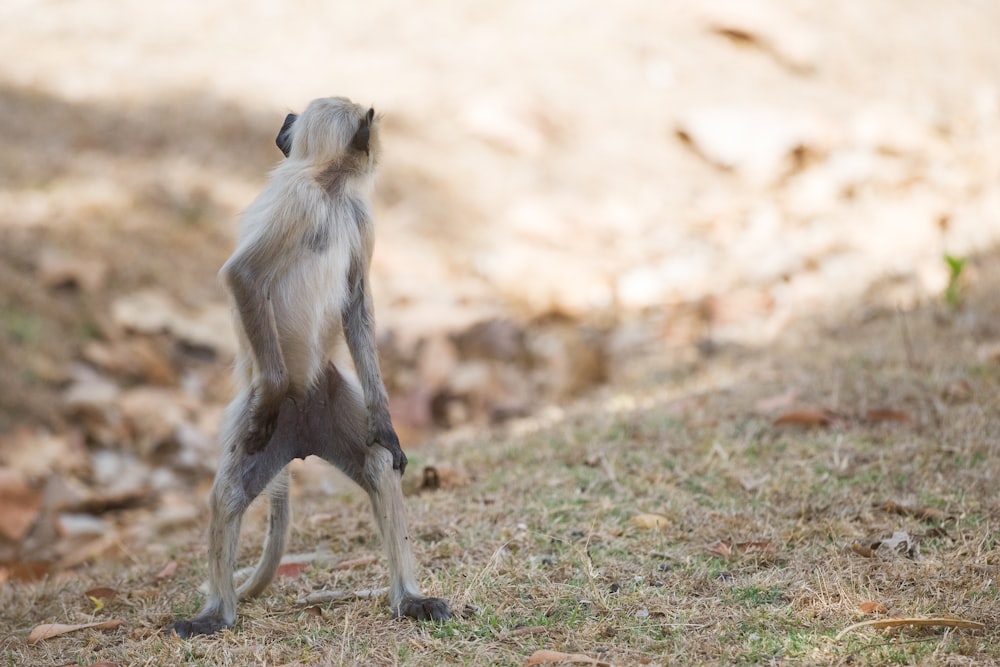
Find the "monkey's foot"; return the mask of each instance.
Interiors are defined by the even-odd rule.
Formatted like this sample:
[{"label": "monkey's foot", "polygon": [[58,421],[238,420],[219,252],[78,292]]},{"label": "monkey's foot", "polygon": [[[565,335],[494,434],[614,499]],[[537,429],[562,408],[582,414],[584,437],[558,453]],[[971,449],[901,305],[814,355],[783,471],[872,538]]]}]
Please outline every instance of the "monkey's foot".
[{"label": "monkey's foot", "polygon": [[228,622],[219,614],[212,614],[205,616],[201,616],[188,620],[178,620],[171,624],[167,628],[167,633],[174,632],[181,638],[189,638],[198,635],[209,635],[224,629],[231,628],[233,624]]},{"label": "monkey's foot", "polygon": [[451,612],[447,601],[441,598],[421,597],[406,597],[400,603],[395,611],[397,616],[404,616],[420,620],[446,621],[451,618]]}]

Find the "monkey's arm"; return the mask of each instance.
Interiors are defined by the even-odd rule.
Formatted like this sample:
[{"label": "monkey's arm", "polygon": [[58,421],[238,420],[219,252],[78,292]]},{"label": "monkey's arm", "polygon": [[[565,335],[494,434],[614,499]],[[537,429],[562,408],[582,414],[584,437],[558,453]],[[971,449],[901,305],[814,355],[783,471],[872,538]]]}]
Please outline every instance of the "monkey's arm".
[{"label": "monkey's arm", "polygon": [[361,382],[369,418],[368,445],[378,444],[390,451],[393,457],[393,468],[403,472],[407,463],[407,459],[401,448],[398,437],[393,428],[388,408],[388,399],[378,362],[374,323],[373,302],[368,282],[368,267],[371,254],[371,243],[366,243],[365,261],[354,260],[349,277],[350,292],[344,314],[344,326],[345,338]]},{"label": "monkey's arm", "polygon": [[264,449],[273,434],[281,404],[289,388],[289,379],[278,335],[277,326],[263,268],[272,264],[260,248],[269,246],[259,244],[232,256],[222,269],[221,274],[233,298],[240,323],[246,335],[255,364],[257,381],[252,388],[250,420],[245,448],[250,453]]}]

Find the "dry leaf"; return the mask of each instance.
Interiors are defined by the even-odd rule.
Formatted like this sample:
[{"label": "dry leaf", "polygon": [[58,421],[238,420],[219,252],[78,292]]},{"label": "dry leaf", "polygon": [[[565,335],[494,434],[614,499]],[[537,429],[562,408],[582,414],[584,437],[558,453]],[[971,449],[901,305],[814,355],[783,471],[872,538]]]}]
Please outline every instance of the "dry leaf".
[{"label": "dry leaf", "polygon": [[34,628],[29,635],[27,643],[32,644],[64,634],[78,630],[90,628],[104,630],[111,630],[120,627],[124,622],[118,619],[111,619],[106,621],[84,624],[69,625],[63,624],[43,624]]},{"label": "dry leaf", "polygon": [[369,556],[340,562],[332,567],[331,570],[342,571],[364,566],[378,562],[378,556]]},{"label": "dry leaf", "polygon": [[162,570],[155,575],[155,579],[160,580],[170,579],[178,569],[178,565],[177,561],[170,561],[164,566]]},{"label": "dry leaf", "polygon": [[873,601],[870,601],[859,604],[858,608],[862,613],[867,615],[884,614],[888,612],[888,610],[885,606],[878,602]]},{"label": "dry leaf", "polygon": [[291,562],[279,565],[276,572],[277,576],[293,578],[298,577],[304,570],[308,568],[310,564],[306,562]]},{"label": "dry leaf", "polygon": [[868,558],[873,558],[875,554],[872,548],[859,542],[855,541],[849,546],[850,550],[859,555]]},{"label": "dry leaf", "polygon": [[117,590],[107,587],[96,587],[85,592],[85,596],[89,598],[94,598],[105,601],[110,601],[119,595]]},{"label": "dry leaf", "polygon": [[728,557],[734,554],[744,555],[755,553],[771,553],[775,551],[775,547],[772,543],[765,541],[742,542],[733,544],[726,540],[723,540],[706,549],[710,552],[724,557]]},{"label": "dry leaf", "polygon": [[644,513],[636,516],[629,520],[633,526],[643,529],[655,529],[659,530],[664,529],[668,526],[669,522],[668,518],[662,515],[649,513]]},{"label": "dry leaf", "polygon": [[828,427],[836,416],[835,413],[828,410],[798,410],[785,413],[775,419],[773,425],[791,425],[811,427]]},{"label": "dry leaf", "polygon": [[583,654],[571,654],[541,649],[543,650],[537,650],[527,659],[526,666],[546,664],[590,664],[597,665],[601,667],[610,667],[608,663],[599,660]]},{"label": "dry leaf", "polygon": [[443,466],[424,466],[421,489],[426,490],[452,489],[467,486],[470,481],[467,475],[454,468]]},{"label": "dry leaf", "polygon": [[942,618],[904,618],[874,619],[857,623],[845,628],[834,638],[838,641],[851,631],[864,627],[873,627],[879,629],[908,626],[923,627],[933,627],[938,626],[962,629],[985,630],[985,624],[978,622],[955,618],[940,617]]},{"label": "dry leaf", "polygon": [[753,542],[746,542],[738,543],[735,545],[735,549],[739,554],[758,553],[770,553],[775,551],[775,547],[772,543],[765,541],[757,541]]},{"label": "dry leaf", "polygon": [[732,553],[732,549],[731,544],[727,541],[723,540],[706,549],[710,552],[715,553],[724,557],[729,557]]},{"label": "dry leaf", "polygon": [[940,509],[929,507],[912,507],[896,503],[892,501],[888,501],[878,506],[882,510],[891,513],[906,516],[928,521],[944,521],[952,519],[949,515]]},{"label": "dry leaf", "polygon": [[16,580],[26,582],[32,582],[40,580],[49,574],[52,569],[52,563],[43,561],[31,561],[27,562],[12,562],[4,563],[0,568],[0,585],[9,580]]},{"label": "dry leaf", "polygon": [[15,470],[7,468],[0,468],[0,537],[4,537],[13,542],[19,542],[25,537],[35,522],[40,512],[42,502],[41,493],[32,488],[22,474]]},{"label": "dry leaf", "polygon": [[531,625],[533,626],[520,626],[510,630],[504,634],[504,638],[518,636],[524,636],[540,634],[544,634],[549,630],[548,626]]},{"label": "dry leaf", "polygon": [[890,422],[903,423],[907,423],[913,420],[907,413],[900,411],[883,409],[869,410],[866,416],[867,422],[874,423]]}]

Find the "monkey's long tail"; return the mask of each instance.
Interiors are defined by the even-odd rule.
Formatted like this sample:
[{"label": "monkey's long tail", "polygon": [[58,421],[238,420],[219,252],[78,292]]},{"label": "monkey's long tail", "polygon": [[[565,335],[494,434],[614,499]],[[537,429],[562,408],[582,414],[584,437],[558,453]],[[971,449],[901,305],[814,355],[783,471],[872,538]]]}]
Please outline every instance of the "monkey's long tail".
[{"label": "monkey's long tail", "polygon": [[290,506],[288,497],[290,473],[287,465],[274,478],[267,487],[269,498],[269,515],[268,528],[261,557],[253,573],[237,590],[238,599],[245,599],[257,596],[266,589],[275,576],[285,549],[290,526]]}]

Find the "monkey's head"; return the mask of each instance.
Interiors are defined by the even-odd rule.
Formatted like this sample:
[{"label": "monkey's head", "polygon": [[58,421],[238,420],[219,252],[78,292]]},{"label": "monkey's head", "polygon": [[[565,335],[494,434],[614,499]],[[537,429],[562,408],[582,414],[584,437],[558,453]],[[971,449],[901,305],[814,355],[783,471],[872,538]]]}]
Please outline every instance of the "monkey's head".
[{"label": "monkey's head", "polygon": [[288,114],[275,140],[278,147],[286,157],[318,163],[341,162],[345,167],[362,170],[373,167],[379,154],[378,121],[373,108],[367,109],[343,97],[332,97],[313,100],[301,114]]}]

